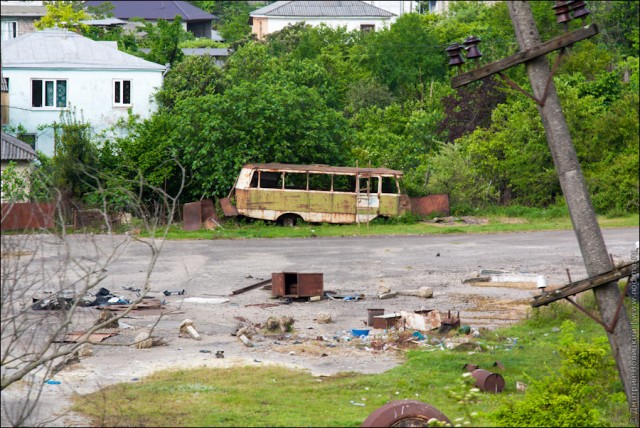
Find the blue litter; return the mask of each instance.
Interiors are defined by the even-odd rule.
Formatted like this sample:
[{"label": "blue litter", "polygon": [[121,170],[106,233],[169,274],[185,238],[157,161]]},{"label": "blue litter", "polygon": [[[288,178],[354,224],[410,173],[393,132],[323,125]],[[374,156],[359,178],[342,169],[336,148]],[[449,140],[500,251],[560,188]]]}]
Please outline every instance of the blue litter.
[{"label": "blue litter", "polygon": [[59,381],[57,381],[49,379],[50,380],[46,380],[45,383],[47,384],[54,385],[58,385],[62,383]]},{"label": "blue litter", "polygon": [[412,336],[417,338],[420,341],[425,340],[425,338],[423,334],[418,331],[415,331],[412,335]]}]

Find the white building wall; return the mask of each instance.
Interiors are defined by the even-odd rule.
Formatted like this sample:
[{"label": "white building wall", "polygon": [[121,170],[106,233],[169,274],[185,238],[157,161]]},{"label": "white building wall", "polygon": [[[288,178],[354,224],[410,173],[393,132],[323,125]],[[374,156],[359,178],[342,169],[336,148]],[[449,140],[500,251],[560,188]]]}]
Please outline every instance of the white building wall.
[{"label": "white building wall", "polygon": [[[82,113],[84,120],[92,125],[95,132],[99,132],[115,124],[118,120],[127,118],[129,108],[142,118],[148,118],[157,109],[150,95],[162,86],[162,71],[118,70],[80,70],[58,69],[23,69],[3,67],[3,76],[9,79],[10,109],[10,117],[9,126],[22,125],[28,132],[37,134],[36,149],[51,157],[54,153],[53,130],[49,125],[60,120],[61,108],[31,108],[31,79],[67,79],[67,106],[76,108],[78,114]],[[114,79],[122,79],[131,80],[131,107],[113,106],[114,94],[113,83]],[[45,127],[39,130],[40,125]]]},{"label": "white building wall", "polygon": [[332,28],[346,27],[347,31],[356,30],[360,30],[362,25],[375,25],[375,29],[376,31],[390,25],[390,21],[385,18],[372,18],[368,19],[356,18],[351,19],[347,18],[329,18],[325,17],[313,18],[305,18],[285,17],[281,18],[277,17],[268,17],[268,33],[278,32],[288,25],[297,23],[303,21],[312,26],[318,26],[323,23]]}]

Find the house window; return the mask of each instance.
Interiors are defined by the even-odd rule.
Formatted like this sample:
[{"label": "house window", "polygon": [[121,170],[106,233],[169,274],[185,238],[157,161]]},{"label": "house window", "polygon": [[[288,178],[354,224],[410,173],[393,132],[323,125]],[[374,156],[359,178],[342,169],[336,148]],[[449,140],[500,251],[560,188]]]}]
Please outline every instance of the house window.
[{"label": "house window", "polygon": [[3,40],[9,40],[17,37],[17,22],[15,21],[4,21],[1,23],[2,39]]},{"label": "house window", "polygon": [[131,80],[114,80],[114,106],[124,106],[131,105]]},{"label": "house window", "polygon": [[62,80],[32,79],[32,107],[37,108],[65,108],[67,105],[67,80]]},{"label": "house window", "polygon": [[364,24],[360,25],[361,32],[367,32],[374,31],[375,27],[375,25],[371,24]]}]

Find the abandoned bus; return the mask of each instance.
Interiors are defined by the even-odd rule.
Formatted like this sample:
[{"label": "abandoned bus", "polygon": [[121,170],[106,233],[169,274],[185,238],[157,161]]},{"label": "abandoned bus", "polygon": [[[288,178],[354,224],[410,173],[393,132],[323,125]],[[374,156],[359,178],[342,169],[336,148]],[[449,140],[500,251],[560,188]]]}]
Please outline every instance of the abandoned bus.
[{"label": "abandoned bus", "polygon": [[360,223],[367,222],[377,217],[391,217],[400,215],[410,210],[410,199],[401,193],[400,182],[403,172],[384,168],[368,168],[336,167],[324,165],[300,165],[267,163],[265,164],[248,164],[243,167],[229,196],[221,201],[226,216],[241,215],[251,218],[276,221],[288,226],[294,225],[298,219],[313,223]]}]

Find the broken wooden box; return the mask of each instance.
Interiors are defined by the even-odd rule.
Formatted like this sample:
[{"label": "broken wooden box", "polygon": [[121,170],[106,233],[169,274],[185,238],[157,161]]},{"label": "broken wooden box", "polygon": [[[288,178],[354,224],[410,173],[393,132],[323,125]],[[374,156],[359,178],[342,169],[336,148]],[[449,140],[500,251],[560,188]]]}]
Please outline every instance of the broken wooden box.
[{"label": "broken wooden box", "polygon": [[275,297],[288,297],[293,298],[323,296],[323,273],[318,273],[278,272],[280,273],[272,273],[272,295]]}]

